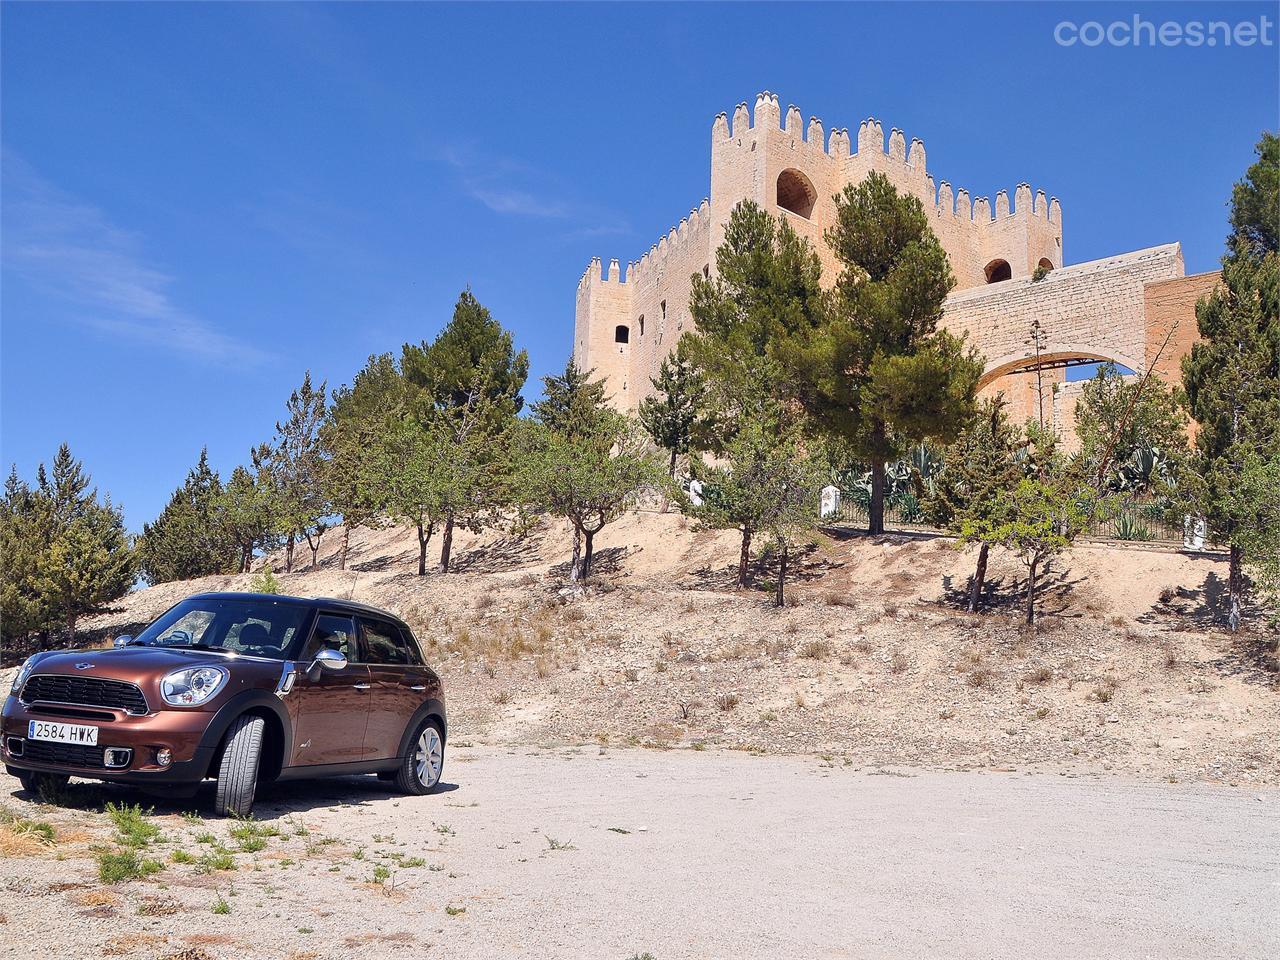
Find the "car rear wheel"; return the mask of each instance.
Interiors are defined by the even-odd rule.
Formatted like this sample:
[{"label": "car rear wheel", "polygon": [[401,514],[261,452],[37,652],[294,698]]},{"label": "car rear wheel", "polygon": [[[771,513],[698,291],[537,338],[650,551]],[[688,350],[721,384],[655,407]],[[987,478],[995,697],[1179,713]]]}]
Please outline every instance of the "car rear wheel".
[{"label": "car rear wheel", "polygon": [[426,794],[436,787],[442,775],[444,756],[444,741],[437,721],[429,718],[420,725],[410,743],[410,748],[396,773],[396,785],[401,792],[416,795]]},{"label": "car rear wheel", "polygon": [[233,723],[227,735],[217,778],[215,810],[219,815],[247,817],[252,808],[262,747],[265,723],[261,716],[241,716]]},{"label": "car rear wheel", "polygon": [[25,791],[34,795],[43,800],[53,797],[67,785],[70,777],[66,775],[28,771],[24,771],[19,774],[20,783]]}]

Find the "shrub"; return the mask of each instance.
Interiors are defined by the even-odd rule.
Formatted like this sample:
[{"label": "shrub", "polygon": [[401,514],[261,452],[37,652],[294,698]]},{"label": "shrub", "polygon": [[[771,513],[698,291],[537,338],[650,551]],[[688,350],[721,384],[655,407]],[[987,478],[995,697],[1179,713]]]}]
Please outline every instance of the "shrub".
[{"label": "shrub", "polygon": [[115,852],[103,852],[98,855],[99,877],[104,883],[114,883],[147,877],[163,869],[163,864],[153,859],[140,858],[136,850],[126,849]]}]

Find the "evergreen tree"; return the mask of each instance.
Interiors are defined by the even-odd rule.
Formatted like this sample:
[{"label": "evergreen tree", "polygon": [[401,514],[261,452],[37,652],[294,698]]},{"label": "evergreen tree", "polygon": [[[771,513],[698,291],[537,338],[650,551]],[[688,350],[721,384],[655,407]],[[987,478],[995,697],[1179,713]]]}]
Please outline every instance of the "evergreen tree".
[{"label": "evergreen tree", "polygon": [[3,564],[0,586],[0,633],[6,643],[24,643],[33,633],[39,635],[42,650],[55,627],[63,626],[73,642],[79,617],[100,611],[105,605],[123,595],[133,583],[135,559],[120,510],[107,498],[101,502],[82,466],[63,443],[54,461],[50,477],[40,465],[36,489],[29,488],[12,469],[0,501],[0,560]]},{"label": "evergreen tree", "polygon": [[521,392],[529,371],[526,351],[515,352],[513,339],[467,289],[460,296],[450,322],[431,345],[405,346],[401,366],[406,380],[416,392],[414,400],[423,429],[451,439],[455,449],[446,484],[438,490],[445,497],[440,567],[449,573],[455,524],[476,532],[496,516],[503,485],[501,481],[502,450],[523,403]]},{"label": "evergreen tree", "polygon": [[575,531],[570,576],[574,582],[589,578],[594,552],[594,536],[619,515],[643,489],[661,486],[666,475],[648,454],[647,441],[638,424],[604,406],[603,383],[590,381],[570,360],[564,376],[544,378],[546,400],[534,405],[535,421],[521,428],[515,462],[519,464],[518,486],[524,501],[569,520]]},{"label": "evergreen tree", "polygon": [[954,282],[945,252],[932,232],[920,201],[910,194],[899,194],[887,177],[873,171],[862,183],[847,186],[836,198],[836,220],[824,237],[843,268],[819,324],[787,339],[776,351],[797,397],[828,435],[849,445],[854,455],[871,466],[870,533],[883,533],[886,464],[902,458],[912,445],[928,441],[948,443],[960,433],[972,414],[981,361],[961,340],[938,328],[944,301]]},{"label": "evergreen tree", "polygon": [[1028,445],[1027,474],[1012,485],[995,488],[993,497],[982,510],[960,520],[960,542],[1002,546],[1019,556],[1028,571],[1026,594],[1026,624],[1034,628],[1037,579],[1047,561],[1069,547],[1103,509],[1095,486],[1080,472],[1078,463],[1071,462],[1059,452],[1052,432],[1031,420],[1027,425]]},{"label": "evergreen tree", "polygon": [[668,473],[675,479],[678,458],[689,452],[702,391],[701,380],[687,356],[687,350],[683,337],[675,351],[664,359],[657,378],[651,378],[655,393],[641,402],[638,413],[641,424],[658,445],[669,452]]},{"label": "evergreen tree", "polygon": [[749,586],[749,563],[753,538],[760,533],[769,534],[780,559],[775,597],[778,607],[785,601],[784,587],[789,553],[796,531],[812,528],[818,520],[818,496],[826,464],[811,454],[796,423],[745,421],[724,448],[725,463],[711,465],[696,457],[691,463],[696,478],[702,482],[702,505],[687,508],[703,528],[740,530],[741,545],[737,577],[738,586]]},{"label": "evergreen tree", "polygon": [[270,471],[270,447],[265,443],[251,451],[251,467],[237,466],[230,476],[220,498],[219,518],[225,536],[239,552],[239,572],[246,573],[250,570],[255,549],[265,549],[272,543],[277,525],[275,515],[276,493]]},{"label": "evergreen tree", "polygon": [[726,226],[725,239],[716,252],[717,273],[712,277],[693,276],[690,309],[698,330],[682,339],[685,356],[703,384],[699,404],[706,413],[693,424],[692,444],[700,450],[722,451],[742,424],[772,415],[777,404],[794,396],[795,385],[778,362],[779,347],[800,334],[809,334],[821,321],[823,294],[820,285],[821,263],[814,249],[783,220],[777,220],[751,200],[736,205]]},{"label": "evergreen tree", "polygon": [[295,545],[299,536],[306,540],[311,553],[310,567],[314,570],[322,536],[330,526],[331,508],[327,495],[327,472],[329,460],[320,438],[320,430],[326,415],[326,384],[322,381],[318,388],[313,387],[308,369],[301,386],[293,391],[286,405],[287,418],[276,423],[276,434],[271,457],[271,472],[278,498],[277,513],[280,531],[286,538],[286,573],[292,572]]},{"label": "evergreen tree", "polygon": [[343,540],[339,555],[339,568],[345,570],[352,528],[363,526],[377,526],[382,515],[388,512],[385,500],[386,492],[370,452],[383,438],[393,420],[405,413],[406,385],[395,360],[389,353],[370,357],[351,385],[334,391],[326,422],[321,429],[321,439],[330,462],[326,473],[327,497],[343,524]]},{"label": "evergreen tree", "polygon": [[1222,283],[1196,305],[1197,324],[1201,339],[1181,363],[1188,407],[1198,426],[1196,441],[1197,498],[1214,539],[1229,546],[1228,621],[1233,632],[1239,628],[1245,589],[1244,572],[1249,544],[1268,543],[1272,533],[1265,528],[1273,520],[1265,505],[1238,497],[1238,485],[1250,460],[1257,457],[1263,476],[1275,468],[1270,465],[1280,458],[1280,252],[1277,248],[1280,213],[1275,197],[1280,157],[1275,138],[1265,134],[1258,148],[1259,159],[1233,191],[1232,230],[1224,259]]},{"label": "evergreen tree", "polygon": [[[973,525],[992,519],[996,511],[1003,509],[1002,495],[1015,487],[1025,474],[1017,454],[1024,447],[1019,431],[1009,423],[1002,394],[994,399],[981,401],[975,415],[959,438],[943,455],[941,470],[934,475],[931,494],[925,498],[924,507],[931,521],[958,535],[963,535],[967,524]],[[991,541],[978,538],[979,552],[975,573],[971,581],[967,606],[969,612],[977,612],[983,591]]]},{"label": "evergreen tree", "polygon": [[189,473],[183,485],[176,490],[154,523],[145,524],[138,545],[141,573],[152,584],[194,578],[236,569],[238,557],[237,545],[227,534],[220,515],[223,499],[223,489],[219,476],[208,464],[207,449],[203,448],[198,463]]},{"label": "evergreen tree", "polygon": [[569,436],[592,436],[603,426],[609,426],[610,413],[604,380],[590,380],[593,371],[582,371],[571,356],[563,374],[544,377],[543,399],[532,405],[534,419],[548,429]]}]

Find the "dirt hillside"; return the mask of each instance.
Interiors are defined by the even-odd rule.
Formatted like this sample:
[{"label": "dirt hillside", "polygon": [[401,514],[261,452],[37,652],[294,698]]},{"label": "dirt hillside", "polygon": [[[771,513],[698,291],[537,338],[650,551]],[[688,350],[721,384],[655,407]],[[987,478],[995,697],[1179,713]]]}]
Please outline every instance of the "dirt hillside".
[{"label": "dirt hillside", "polygon": [[[698,532],[678,514],[642,513],[622,517],[598,536],[596,573],[586,591],[565,591],[571,532],[548,520],[522,538],[499,531],[457,535],[453,574],[435,572],[439,542],[432,543],[428,576],[416,576],[417,536],[406,529],[353,530],[347,571],[336,569],[341,530],[325,534],[317,570],[280,576],[284,592],[349,597],[394,609],[415,627],[447,682],[452,740],[461,743],[600,743],[818,753],[852,765],[908,764],[934,767],[1116,770],[1140,777],[1280,784],[1280,760],[1273,736],[1280,720],[1273,638],[1258,625],[1235,637],[1214,625],[1227,574],[1223,558],[1135,548],[1082,546],[1052,563],[1044,582],[1043,619],[1034,637],[1019,622],[1024,570],[1015,558],[995,552],[991,564],[990,608],[969,616],[958,606],[975,558],[944,538],[909,536],[868,537],[850,531],[824,530],[804,552],[783,609],[771,607],[767,566],[758,570],[761,590],[735,590],[736,533]],[[85,627],[94,640],[137,629],[172,603],[198,590],[247,589],[249,577],[222,576],[143,589]]]}]

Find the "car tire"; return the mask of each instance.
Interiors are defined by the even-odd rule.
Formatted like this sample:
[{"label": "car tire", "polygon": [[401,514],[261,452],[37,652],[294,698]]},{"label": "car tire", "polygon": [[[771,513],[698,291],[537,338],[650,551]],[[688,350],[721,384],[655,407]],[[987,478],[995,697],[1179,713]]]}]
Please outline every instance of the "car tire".
[{"label": "car tire", "polygon": [[247,715],[235,719],[227,734],[216,782],[215,810],[219,815],[245,817],[251,812],[255,792],[265,726],[265,720],[259,716]]},{"label": "car tire", "polygon": [[29,771],[24,771],[19,774],[20,783],[25,791],[34,795],[39,799],[44,800],[52,798],[68,784],[70,777],[66,775]]},{"label": "car tire", "polygon": [[417,727],[411,740],[407,755],[403,757],[395,775],[396,786],[403,793],[414,795],[424,795],[435,789],[442,777],[444,757],[444,740],[439,723],[433,718],[428,718]]}]

